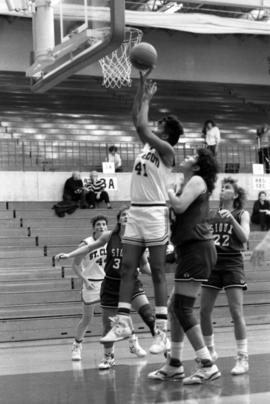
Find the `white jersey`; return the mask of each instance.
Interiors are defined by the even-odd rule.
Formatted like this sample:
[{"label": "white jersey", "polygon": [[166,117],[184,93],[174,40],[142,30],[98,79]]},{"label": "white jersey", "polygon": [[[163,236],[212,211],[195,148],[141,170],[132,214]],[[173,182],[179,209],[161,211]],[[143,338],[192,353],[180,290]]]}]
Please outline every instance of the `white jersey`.
[{"label": "white jersey", "polygon": [[[103,279],[105,275],[104,268],[106,260],[107,252],[106,248],[107,246],[108,245],[104,245],[104,246],[90,252],[83,258],[82,263],[82,267],[83,273],[88,279],[95,280],[101,280]],[[84,243],[88,245],[92,244],[95,240],[92,236],[83,240]]]},{"label": "white jersey", "polygon": [[163,162],[158,152],[148,144],[146,144],[142,152],[137,157],[134,164],[131,181],[131,203],[148,204],[165,204],[168,199],[167,189],[169,184],[173,182],[172,175],[172,169],[166,166]]}]

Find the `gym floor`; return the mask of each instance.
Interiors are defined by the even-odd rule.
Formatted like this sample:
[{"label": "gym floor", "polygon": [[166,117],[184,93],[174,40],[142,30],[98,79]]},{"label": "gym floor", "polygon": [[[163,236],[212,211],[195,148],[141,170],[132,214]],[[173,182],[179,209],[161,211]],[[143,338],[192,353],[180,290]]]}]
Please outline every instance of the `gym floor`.
[{"label": "gym floor", "polygon": [[[116,345],[116,355],[117,365],[112,369],[102,372],[97,369],[99,362],[102,358],[102,347],[96,338],[88,338],[83,347],[82,362],[71,362],[71,340],[64,340],[4,343],[0,345],[1,354],[0,371],[0,404],[119,404],[138,403],[143,404],[152,403],[221,404],[225,403],[236,404],[270,403],[270,325],[248,327],[250,362],[250,373],[240,376],[231,376],[230,370],[233,366],[235,350],[232,328],[222,328],[216,329],[216,345],[219,356],[217,363],[223,376],[215,381],[206,383],[200,386],[183,386],[181,382],[161,382],[147,379],[147,374],[165,362],[162,355],[155,356],[148,354],[146,358],[141,359],[134,357],[129,353],[127,341],[122,341]],[[194,355],[188,341],[185,344],[184,360],[186,375],[195,368]],[[149,334],[139,334],[140,343],[145,349],[149,348],[151,341]]]}]

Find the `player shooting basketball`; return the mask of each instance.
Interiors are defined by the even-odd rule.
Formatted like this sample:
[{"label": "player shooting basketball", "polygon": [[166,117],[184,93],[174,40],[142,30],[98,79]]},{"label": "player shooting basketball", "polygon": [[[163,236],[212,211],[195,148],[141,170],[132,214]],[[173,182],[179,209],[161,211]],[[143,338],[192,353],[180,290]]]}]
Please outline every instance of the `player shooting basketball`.
[{"label": "player shooting basketball", "polygon": [[156,327],[154,341],[149,351],[154,354],[165,352],[168,343],[166,335],[167,327],[167,289],[165,273],[165,263],[166,245],[168,241],[168,210],[166,202],[168,198],[167,189],[172,179],[171,172],[175,159],[174,147],[183,131],[181,123],[175,116],[167,116],[158,121],[156,130],[152,131],[148,119],[148,115],[150,103],[157,90],[157,83],[146,80],[153,69],[148,69],[144,75],[141,71],[138,90],[135,98],[132,113],[134,123],[139,138],[145,147],[135,160],[132,173],[131,188],[131,206],[128,217],[124,238],[123,258],[121,284],[117,319],[114,319],[114,325],[107,335],[101,339],[101,342],[116,341],[126,338],[130,335],[132,329],[130,317],[131,300],[136,272],[141,257],[146,247],[149,249],[150,262],[154,287]]}]

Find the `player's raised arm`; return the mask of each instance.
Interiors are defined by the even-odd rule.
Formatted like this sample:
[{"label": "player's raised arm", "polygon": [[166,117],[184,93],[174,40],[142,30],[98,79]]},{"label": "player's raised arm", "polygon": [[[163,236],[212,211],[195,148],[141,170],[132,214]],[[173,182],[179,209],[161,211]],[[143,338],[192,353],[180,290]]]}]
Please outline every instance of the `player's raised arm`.
[{"label": "player's raised arm", "polygon": [[[167,141],[167,137],[164,132],[164,139],[153,132],[148,119],[149,110],[150,102],[152,98],[155,94],[157,90],[157,83],[150,81],[146,81],[143,87],[143,94],[142,98],[141,107],[138,113],[137,118],[137,132],[139,136],[143,143],[148,143],[158,151],[162,159],[167,166],[172,166],[174,163],[174,150],[171,144]],[[163,124],[160,121],[159,124]]]}]

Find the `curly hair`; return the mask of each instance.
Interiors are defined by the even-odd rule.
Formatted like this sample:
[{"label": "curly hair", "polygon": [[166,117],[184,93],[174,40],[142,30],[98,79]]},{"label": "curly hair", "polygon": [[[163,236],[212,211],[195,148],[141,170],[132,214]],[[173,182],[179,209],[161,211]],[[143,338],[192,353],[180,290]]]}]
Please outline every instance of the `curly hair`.
[{"label": "curly hair", "polygon": [[232,184],[235,194],[239,195],[234,199],[233,206],[236,209],[243,209],[245,206],[247,200],[247,196],[246,192],[243,188],[238,186],[237,181],[238,180],[231,178],[233,177],[227,177],[222,180],[222,185],[227,184]]},{"label": "curly hair", "polygon": [[181,123],[176,116],[173,115],[169,115],[160,120],[165,122],[165,126],[164,127],[165,131],[168,135],[168,143],[169,143],[173,146],[174,146],[178,143],[179,139],[180,136],[184,134],[184,130],[182,125]]},{"label": "curly hair", "polygon": [[106,216],[102,215],[98,215],[94,217],[91,220],[92,226],[95,227],[95,224],[99,221],[105,221],[107,225],[108,223],[108,218]]},{"label": "curly hair", "polygon": [[195,172],[195,174],[201,176],[204,180],[207,186],[208,191],[211,195],[215,187],[215,184],[217,180],[217,174],[219,170],[217,161],[216,160],[212,152],[211,151],[204,148],[199,148],[196,152],[198,156],[196,163],[196,164],[199,168],[199,170]]}]

